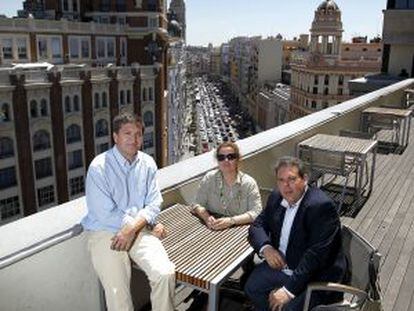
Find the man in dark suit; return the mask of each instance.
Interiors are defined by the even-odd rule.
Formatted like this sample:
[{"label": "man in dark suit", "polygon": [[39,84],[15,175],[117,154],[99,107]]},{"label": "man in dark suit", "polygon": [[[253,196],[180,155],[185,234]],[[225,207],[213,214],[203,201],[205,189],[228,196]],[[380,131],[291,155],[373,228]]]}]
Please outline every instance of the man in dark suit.
[{"label": "man in dark suit", "polygon": [[[269,198],[266,207],[256,219],[249,229],[249,240],[254,250],[265,260],[255,268],[247,281],[245,288],[246,293],[255,305],[256,310],[289,310],[302,310],[307,286],[310,282],[323,281],[340,282],[343,278],[346,266],[345,259],[341,251],[341,230],[339,217],[335,204],[320,189],[307,186],[308,179],[301,160],[291,157],[283,157],[278,162],[275,168],[276,179],[278,191],[274,191]],[[338,301],[342,298],[341,294],[318,292],[312,295],[311,306]]]}]

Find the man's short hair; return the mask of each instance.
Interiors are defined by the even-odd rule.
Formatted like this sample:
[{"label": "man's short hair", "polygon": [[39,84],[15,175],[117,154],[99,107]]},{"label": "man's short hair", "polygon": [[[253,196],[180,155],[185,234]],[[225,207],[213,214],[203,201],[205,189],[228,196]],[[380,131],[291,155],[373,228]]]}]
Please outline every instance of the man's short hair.
[{"label": "man's short hair", "polygon": [[138,125],[142,130],[142,132],[144,132],[144,128],[142,120],[140,116],[128,112],[124,112],[119,114],[113,119],[112,125],[112,129],[113,133],[119,134],[118,133],[120,129],[124,124],[133,123]]},{"label": "man's short hair", "polygon": [[298,169],[298,173],[301,178],[304,178],[306,174],[307,176],[307,171],[305,166],[303,162],[298,158],[290,156],[286,156],[279,158],[279,159],[275,165],[274,168],[275,175],[277,176],[279,170],[283,167],[295,167]]}]

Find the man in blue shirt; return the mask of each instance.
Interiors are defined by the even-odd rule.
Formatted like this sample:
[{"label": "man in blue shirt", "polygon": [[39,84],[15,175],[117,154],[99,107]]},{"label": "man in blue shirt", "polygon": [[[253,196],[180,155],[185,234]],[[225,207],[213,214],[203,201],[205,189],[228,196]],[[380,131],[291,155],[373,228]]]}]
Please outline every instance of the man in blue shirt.
[{"label": "man in blue shirt", "polygon": [[[275,169],[277,188],[270,196],[266,207],[249,228],[249,240],[256,252],[266,260],[255,268],[247,281],[245,288],[246,293],[253,302],[257,311],[272,310],[298,311],[303,309],[306,287],[311,282],[340,282],[343,278],[346,266],[345,258],[341,250],[341,229],[339,216],[336,207],[331,199],[319,189],[307,186],[308,178],[304,170],[303,163],[298,159],[290,157],[283,157],[278,162]],[[341,294],[333,293],[318,292],[311,297],[311,307],[319,304],[335,302],[341,299]]]},{"label": "man in blue shirt", "polygon": [[162,202],[162,197],[156,181],[156,164],[150,156],[140,151],[142,143],[143,128],[141,119],[129,113],[123,113],[113,119],[113,137],[116,145],[111,149],[99,155],[91,162],[86,179],[86,199],[88,212],[82,222],[88,236],[88,248],[91,254],[93,265],[104,288],[108,311],[133,310],[130,288],[131,266],[130,258],[141,267],[148,277],[151,288],[151,296],[152,310],[161,311],[173,310],[173,301],[175,285],[175,269],[159,239],[147,230],[147,225],[154,225]]}]

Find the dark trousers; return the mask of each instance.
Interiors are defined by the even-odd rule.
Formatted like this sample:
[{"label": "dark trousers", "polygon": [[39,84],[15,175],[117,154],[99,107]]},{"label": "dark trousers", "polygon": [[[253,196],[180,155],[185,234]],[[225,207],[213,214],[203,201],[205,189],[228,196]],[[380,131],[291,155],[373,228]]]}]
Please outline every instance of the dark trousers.
[{"label": "dark trousers", "polygon": [[[269,309],[268,297],[270,292],[275,289],[283,287],[289,277],[282,272],[271,268],[266,262],[263,262],[254,269],[247,281],[245,287],[245,292],[255,306],[255,309],[259,311],[268,311]],[[283,311],[302,311],[305,298],[306,292],[305,291],[296,297],[283,307]],[[326,301],[320,292],[316,292],[312,297],[310,306],[312,307],[322,303],[324,301]]]}]

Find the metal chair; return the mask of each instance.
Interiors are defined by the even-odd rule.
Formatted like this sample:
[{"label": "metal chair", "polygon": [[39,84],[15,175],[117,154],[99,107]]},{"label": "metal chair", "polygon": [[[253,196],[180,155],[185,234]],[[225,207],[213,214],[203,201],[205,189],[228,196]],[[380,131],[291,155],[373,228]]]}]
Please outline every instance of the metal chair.
[{"label": "metal chair", "polygon": [[311,296],[313,291],[332,291],[341,292],[345,294],[344,300],[338,303],[314,307],[311,311],[317,311],[328,310],[332,311],[347,310],[360,310],[366,304],[374,302],[381,304],[380,290],[378,284],[381,254],[367,241],[355,231],[346,226],[342,226],[343,250],[348,263],[347,276],[348,276],[346,284],[330,283],[313,283],[308,286],[303,310],[308,311]]},{"label": "metal chair", "polygon": [[335,179],[338,176],[342,176],[346,179],[343,184],[340,200],[338,207],[338,211],[340,212],[344,201],[348,183],[351,173],[356,172],[357,167],[354,158],[346,157],[345,153],[340,153],[332,151],[321,150],[315,149],[310,149],[306,152],[309,152],[309,166],[311,174],[310,181],[317,183],[321,175],[322,178],[322,187],[323,185],[323,178],[325,174],[329,174],[334,175]]}]

